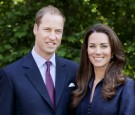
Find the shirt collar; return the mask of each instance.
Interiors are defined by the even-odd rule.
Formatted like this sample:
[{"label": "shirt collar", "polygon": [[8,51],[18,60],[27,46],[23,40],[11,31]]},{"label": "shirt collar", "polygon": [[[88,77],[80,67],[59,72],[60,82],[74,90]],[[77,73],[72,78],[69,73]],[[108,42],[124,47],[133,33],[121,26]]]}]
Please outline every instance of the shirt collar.
[{"label": "shirt collar", "polygon": [[[38,54],[37,53],[34,49],[33,47],[32,51],[32,55],[38,67],[38,68],[42,67],[47,60],[42,57]],[[54,67],[56,67],[55,57],[55,53],[54,52],[53,56],[48,60],[51,61]]]},{"label": "shirt collar", "polygon": [[[89,88],[92,88],[95,77],[96,76],[92,75],[89,82]],[[104,79],[104,78],[97,84],[97,85],[101,83],[103,83]]]}]

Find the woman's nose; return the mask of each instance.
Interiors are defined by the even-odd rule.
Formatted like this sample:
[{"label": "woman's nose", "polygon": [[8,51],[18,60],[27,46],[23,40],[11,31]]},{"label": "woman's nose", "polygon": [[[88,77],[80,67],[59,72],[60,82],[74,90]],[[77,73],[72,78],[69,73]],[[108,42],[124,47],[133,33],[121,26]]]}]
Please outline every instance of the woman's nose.
[{"label": "woman's nose", "polygon": [[100,47],[97,47],[95,51],[96,54],[101,54],[101,52],[102,52]]}]

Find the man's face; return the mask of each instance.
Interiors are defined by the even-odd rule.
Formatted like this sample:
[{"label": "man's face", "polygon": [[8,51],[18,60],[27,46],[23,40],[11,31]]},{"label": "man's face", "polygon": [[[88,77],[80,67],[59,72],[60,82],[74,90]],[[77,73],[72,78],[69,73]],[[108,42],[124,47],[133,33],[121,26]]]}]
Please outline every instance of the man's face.
[{"label": "man's face", "polygon": [[41,56],[46,59],[49,59],[57,49],[60,46],[62,38],[64,23],[62,16],[58,15],[50,14],[48,13],[43,16],[39,25],[35,24],[34,27],[33,31],[35,36],[35,45],[34,50]]}]

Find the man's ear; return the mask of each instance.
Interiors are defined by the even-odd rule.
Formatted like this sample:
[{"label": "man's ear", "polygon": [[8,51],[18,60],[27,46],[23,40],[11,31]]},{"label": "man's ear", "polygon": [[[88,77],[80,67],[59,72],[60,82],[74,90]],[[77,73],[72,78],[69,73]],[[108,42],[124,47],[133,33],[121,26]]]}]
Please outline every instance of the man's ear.
[{"label": "man's ear", "polygon": [[38,28],[37,24],[34,24],[33,30],[34,36],[37,32]]}]

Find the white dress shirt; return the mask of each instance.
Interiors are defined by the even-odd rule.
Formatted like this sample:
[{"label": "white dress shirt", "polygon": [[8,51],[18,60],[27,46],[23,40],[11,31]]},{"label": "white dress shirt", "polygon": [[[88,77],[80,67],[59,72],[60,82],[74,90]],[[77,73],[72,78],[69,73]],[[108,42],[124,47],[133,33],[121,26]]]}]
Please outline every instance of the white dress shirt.
[{"label": "white dress shirt", "polygon": [[42,57],[38,54],[37,53],[34,49],[33,47],[31,54],[32,52],[32,55],[38,67],[44,82],[46,85],[46,78],[45,80],[46,75],[45,77],[46,73],[46,69],[47,67],[45,62],[47,61],[51,61],[52,64],[50,66],[50,73],[55,87],[55,83],[56,69],[56,65],[55,56],[55,52],[54,55],[50,58],[52,59],[47,60]]}]

